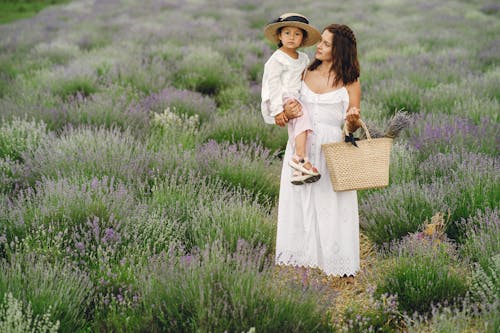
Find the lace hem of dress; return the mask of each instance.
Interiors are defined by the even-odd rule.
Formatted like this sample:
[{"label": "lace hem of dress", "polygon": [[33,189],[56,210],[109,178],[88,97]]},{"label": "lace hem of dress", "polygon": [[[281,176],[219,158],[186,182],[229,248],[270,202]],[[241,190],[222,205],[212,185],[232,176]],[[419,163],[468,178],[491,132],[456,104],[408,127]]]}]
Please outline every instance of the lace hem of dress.
[{"label": "lace hem of dress", "polygon": [[316,263],[312,263],[299,256],[295,255],[281,253],[281,255],[277,256],[276,255],[275,264],[279,265],[300,266],[319,269],[328,275],[340,276],[347,275],[356,275],[360,270],[359,264],[356,264],[354,259],[349,257],[338,257],[333,260],[329,261],[326,265],[321,266]]}]

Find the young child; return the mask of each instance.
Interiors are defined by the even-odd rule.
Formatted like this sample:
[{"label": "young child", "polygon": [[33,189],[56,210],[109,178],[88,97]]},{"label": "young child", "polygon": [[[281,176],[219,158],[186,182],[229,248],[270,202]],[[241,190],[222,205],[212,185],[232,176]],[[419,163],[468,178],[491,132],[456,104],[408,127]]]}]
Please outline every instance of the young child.
[{"label": "young child", "polygon": [[[264,32],[267,39],[277,44],[278,48],[265,63],[263,76],[261,97],[262,97],[261,109],[265,122],[274,124],[274,117],[283,111],[283,103],[290,99],[294,99],[298,101],[301,84],[302,73],[309,63],[308,55],[296,50],[300,47],[315,45],[321,38],[320,32],[311,25],[305,16],[295,13],[286,13],[266,26]],[[288,163],[294,170],[291,181],[294,185],[316,182],[321,176],[316,168],[309,162],[306,152],[307,136],[312,130],[308,112],[302,103],[302,116],[292,119],[288,123],[289,138],[293,138],[295,154]]]}]

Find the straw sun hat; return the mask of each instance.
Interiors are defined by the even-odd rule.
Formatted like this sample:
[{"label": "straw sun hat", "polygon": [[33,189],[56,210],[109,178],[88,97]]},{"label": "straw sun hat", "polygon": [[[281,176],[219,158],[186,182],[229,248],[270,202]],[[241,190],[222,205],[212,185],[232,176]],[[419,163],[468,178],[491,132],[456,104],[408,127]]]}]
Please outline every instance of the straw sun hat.
[{"label": "straw sun hat", "polygon": [[281,15],[278,19],[274,20],[267,25],[264,30],[265,37],[275,44],[278,44],[279,42],[277,31],[280,28],[288,26],[301,28],[307,32],[307,39],[303,41],[302,47],[305,47],[313,45],[317,43],[321,38],[321,34],[316,28],[309,24],[309,20],[304,16],[300,14],[296,13],[286,13]]}]

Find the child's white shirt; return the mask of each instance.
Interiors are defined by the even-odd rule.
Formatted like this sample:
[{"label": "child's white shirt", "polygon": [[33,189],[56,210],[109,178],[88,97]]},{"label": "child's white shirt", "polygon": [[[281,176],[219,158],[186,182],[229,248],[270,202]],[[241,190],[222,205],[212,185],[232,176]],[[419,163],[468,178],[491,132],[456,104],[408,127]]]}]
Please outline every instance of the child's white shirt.
[{"label": "child's white shirt", "polygon": [[309,63],[309,59],[308,54],[298,51],[298,58],[294,59],[282,51],[278,49],[271,56],[264,65],[264,71],[263,75],[261,97],[262,97],[261,108],[262,114],[265,122],[271,125],[275,123],[274,117],[283,111],[283,97],[299,98],[301,85],[302,73]]}]

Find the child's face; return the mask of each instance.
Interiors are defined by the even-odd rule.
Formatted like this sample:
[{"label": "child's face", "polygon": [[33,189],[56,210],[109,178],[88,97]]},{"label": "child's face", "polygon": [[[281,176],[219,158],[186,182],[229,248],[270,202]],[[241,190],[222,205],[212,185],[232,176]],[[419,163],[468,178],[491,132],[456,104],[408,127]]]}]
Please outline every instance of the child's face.
[{"label": "child's face", "polygon": [[283,27],[279,36],[279,38],[284,47],[294,49],[299,48],[302,44],[303,36],[303,32],[300,28],[294,27]]}]

